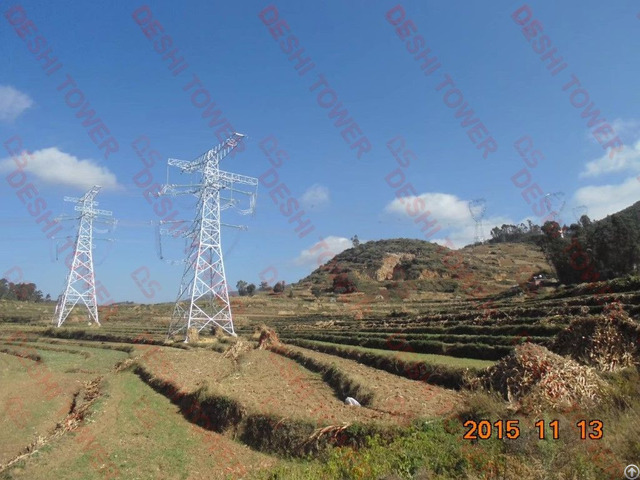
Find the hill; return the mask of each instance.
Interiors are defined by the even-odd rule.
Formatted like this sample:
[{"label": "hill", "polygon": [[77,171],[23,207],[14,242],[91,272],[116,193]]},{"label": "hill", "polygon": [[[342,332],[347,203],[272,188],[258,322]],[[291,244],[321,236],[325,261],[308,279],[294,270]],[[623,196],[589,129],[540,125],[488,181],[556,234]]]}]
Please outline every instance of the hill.
[{"label": "hill", "polygon": [[568,284],[608,280],[631,274],[637,274],[640,264],[640,201],[633,205],[593,223],[586,215],[581,217],[579,222],[563,227],[563,235],[559,235],[560,227],[556,222],[547,222],[542,228],[545,235],[541,244],[555,268],[560,282]]},{"label": "hill", "polygon": [[444,298],[455,296],[474,296],[500,293],[518,283],[526,282],[532,275],[541,272],[554,275],[554,269],[547,261],[541,247],[527,243],[509,243],[477,245],[455,250],[422,240],[401,238],[366,242],[344,251],[300,281],[296,286],[310,288],[317,294],[326,293],[349,293],[357,291],[373,294],[406,297],[412,296]]}]

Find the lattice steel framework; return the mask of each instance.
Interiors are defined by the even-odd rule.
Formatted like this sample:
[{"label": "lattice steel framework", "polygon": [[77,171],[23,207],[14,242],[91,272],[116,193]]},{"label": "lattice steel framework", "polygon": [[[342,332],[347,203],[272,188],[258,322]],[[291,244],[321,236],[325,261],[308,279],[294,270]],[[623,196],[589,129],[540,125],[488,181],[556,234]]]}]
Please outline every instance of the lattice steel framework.
[{"label": "lattice steel framework", "polygon": [[563,210],[566,203],[565,196],[564,192],[558,191],[560,192],[548,193],[544,196],[544,200],[547,205],[549,212],[548,216],[554,221],[561,222],[561,214]]},{"label": "lattice steel framework", "polygon": [[581,205],[577,206],[572,209],[574,217],[577,223],[580,223],[582,217],[588,213],[588,207],[585,205]]},{"label": "lattice steel framework", "polygon": [[[231,152],[244,138],[243,134],[235,133],[224,142],[190,162],[173,159],[168,159],[168,165],[179,168],[182,173],[202,173],[201,178],[197,184],[182,185],[170,184],[164,185],[159,193],[172,195],[193,194],[198,198],[196,216],[191,229],[183,235],[191,239],[190,250],[185,262],[185,268],[169,328],[168,337],[184,332],[186,343],[189,339],[189,329],[196,328],[199,332],[208,325],[215,324],[231,335],[236,336],[234,329],[222,252],[221,239],[221,225],[247,229],[243,226],[228,225],[221,222],[221,211],[238,205],[238,200],[234,198],[234,193],[249,196],[249,209],[237,209],[240,214],[253,214],[259,179],[219,170],[219,162]],[[248,191],[235,188],[236,183],[253,187]],[[229,197],[221,197],[222,190]]]},{"label": "lattice steel framework", "polygon": [[74,210],[80,212],[78,233],[75,244],[74,256],[66,282],[66,289],[59,298],[56,308],[53,323],[60,327],[77,304],[81,303],[87,308],[90,320],[100,325],[98,315],[92,254],[93,240],[93,220],[99,216],[111,216],[112,212],[95,208],[98,204],[94,199],[102,187],[95,185],[82,197],[64,197],[65,201],[76,203]]},{"label": "lattice steel framework", "polygon": [[485,199],[481,198],[469,202],[468,205],[469,211],[472,217],[475,222],[474,243],[483,242],[485,240],[483,228],[483,219],[485,214],[486,208],[486,203]]}]

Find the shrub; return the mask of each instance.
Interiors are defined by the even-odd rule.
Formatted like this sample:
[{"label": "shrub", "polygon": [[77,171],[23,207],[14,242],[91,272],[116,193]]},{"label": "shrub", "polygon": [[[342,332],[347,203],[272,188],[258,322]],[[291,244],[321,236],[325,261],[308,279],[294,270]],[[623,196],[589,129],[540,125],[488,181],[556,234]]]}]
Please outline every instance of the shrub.
[{"label": "shrub", "polygon": [[353,272],[347,273],[342,273],[335,276],[333,280],[333,292],[339,294],[347,294],[356,292],[359,288],[359,283]]}]

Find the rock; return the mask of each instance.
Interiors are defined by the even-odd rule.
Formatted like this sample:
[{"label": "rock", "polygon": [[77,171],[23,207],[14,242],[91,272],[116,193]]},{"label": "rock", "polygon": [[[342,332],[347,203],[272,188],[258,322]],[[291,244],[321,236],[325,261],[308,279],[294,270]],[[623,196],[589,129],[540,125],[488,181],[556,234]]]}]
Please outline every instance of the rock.
[{"label": "rock", "polygon": [[350,406],[356,406],[360,407],[361,406],[359,402],[355,399],[351,397],[347,397],[345,400],[345,404],[349,405]]}]

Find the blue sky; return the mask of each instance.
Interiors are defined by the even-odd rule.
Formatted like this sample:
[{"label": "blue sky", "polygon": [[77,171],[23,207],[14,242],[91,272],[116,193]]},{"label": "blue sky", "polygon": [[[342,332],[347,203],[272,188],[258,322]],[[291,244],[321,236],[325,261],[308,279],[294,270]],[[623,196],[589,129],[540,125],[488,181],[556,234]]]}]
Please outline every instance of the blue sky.
[{"label": "blue sky", "polygon": [[[61,201],[65,195],[79,196],[95,183],[103,185],[98,207],[112,211],[118,222],[115,229],[96,224],[95,273],[105,290],[101,301],[173,301],[177,292],[183,268],[168,261],[180,259],[180,241],[163,238],[164,261],[157,255],[156,224],[161,219],[133,179],[145,166],[131,144],[144,135],[158,156],[146,179],[161,184],[167,180],[166,158],[192,159],[218,143],[226,125],[248,136],[243,151],[221,162],[225,170],[261,178],[255,215],[244,217],[225,211],[225,222],[247,224],[248,231],[222,230],[228,282],[295,281],[349,245],[354,233],[364,240],[401,237],[422,238],[459,247],[473,241],[475,225],[468,211],[468,201],[485,198],[484,230],[487,237],[493,225],[542,219],[533,208],[545,193],[563,192],[562,199],[553,205],[562,221],[572,223],[577,211],[598,219],[636,202],[640,196],[640,131],[637,51],[640,46],[640,7],[630,1],[530,2],[525,10],[522,2],[404,2],[396,9],[397,2],[192,2],[179,6],[172,2],[129,3],[59,2],[2,3],[0,50],[6,66],[0,71],[1,204],[0,267],[4,276],[34,282],[55,298],[63,287],[66,271],[63,255],[54,254],[77,227],[69,221],[53,240],[47,238],[27,207],[41,197],[52,215],[71,214],[73,205]],[[280,206],[289,197],[295,198],[310,233],[301,239]],[[170,36],[180,62],[170,71],[170,60],[153,49],[164,34]],[[8,178],[17,167],[9,152],[19,150],[17,138],[31,154],[20,175]],[[433,60],[434,71],[427,76],[408,49],[417,46]],[[171,199],[180,219],[193,219],[193,198]],[[92,132],[76,114],[93,108],[104,126]],[[202,114],[213,103],[221,111],[218,135]],[[303,49],[299,71],[283,51],[290,44]],[[558,72],[554,76],[540,57],[554,48]],[[521,157],[513,144],[527,135],[533,146],[527,152],[522,139]],[[587,108],[601,112],[590,129]],[[30,200],[18,191],[33,183]],[[328,115],[347,109],[343,122]],[[82,93],[72,93],[67,74]],[[463,127],[464,109],[474,111]],[[537,35],[528,41],[522,28]],[[44,69],[46,52],[52,63]]]}]

